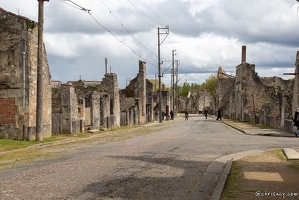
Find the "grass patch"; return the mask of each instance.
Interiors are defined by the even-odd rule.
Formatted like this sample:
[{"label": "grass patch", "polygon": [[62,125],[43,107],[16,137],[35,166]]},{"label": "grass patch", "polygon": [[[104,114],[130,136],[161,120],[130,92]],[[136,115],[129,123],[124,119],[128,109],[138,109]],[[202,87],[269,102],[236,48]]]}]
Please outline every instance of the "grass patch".
[{"label": "grass patch", "polygon": [[16,166],[35,160],[40,159],[51,156],[57,155],[60,153],[52,152],[41,152],[40,150],[34,149],[30,149],[28,150],[20,151],[16,153],[11,152],[6,154],[0,155],[0,169],[5,167],[12,166]]},{"label": "grass patch", "polygon": [[25,141],[13,140],[5,139],[1,139],[0,142],[0,152],[2,152],[14,150],[28,147],[36,144],[40,143],[42,142],[34,141]]},{"label": "grass patch", "polygon": [[283,149],[275,149],[273,150],[268,151],[265,153],[270,154],[274,154],[282,160],[285,161],[286,159],[286,158],[282,150]]},{"label": "grass patch", "polygon": [[237,161],[233,161],[229,176],[228,177],[226,181],[225,187],[224,188],[221,199],[224,198],[235,198],[237,197],[236,193],[238,185],[238,181],[240,177],[240,172],[242,168],[242,167]]},{"label": "grass patch", "polygon": [[295,161],[291,161],[292,163],[288,165],[289,168],[299,170],[299,161],[297,160]]},{"label": "grass patch", "polygon": [[[0,152],[4,152],[9,151],[21,149],[25,148],[38,144],[48,143],[66,139],[68,139],[73,136],[66,134],[61,134],[57,135],[54,135],[48,138],[43,138],[43,141],[38,141],[18,140],[4,139],[0,139]],[[91,134],[87,135],[89,133],[83,133],[79,135],[81,136],[79,137],[87,137]]]}]

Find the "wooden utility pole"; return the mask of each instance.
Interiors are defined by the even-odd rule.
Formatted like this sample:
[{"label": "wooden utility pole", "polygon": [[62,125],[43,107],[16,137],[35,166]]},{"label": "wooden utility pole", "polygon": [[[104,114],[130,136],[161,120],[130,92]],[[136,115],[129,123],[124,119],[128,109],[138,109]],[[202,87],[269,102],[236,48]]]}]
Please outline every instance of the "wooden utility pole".
[{"label": "wooden utility pole", "polygon": [[42,136],[43,122],[43,31],[44,5],[44,1],[50,1],[48,0],[38,0],[39,4],[38,11],[38,45],[37,66],[37,85],[36,114],[36,139],[37,141],[41,141],[43,140]]}]

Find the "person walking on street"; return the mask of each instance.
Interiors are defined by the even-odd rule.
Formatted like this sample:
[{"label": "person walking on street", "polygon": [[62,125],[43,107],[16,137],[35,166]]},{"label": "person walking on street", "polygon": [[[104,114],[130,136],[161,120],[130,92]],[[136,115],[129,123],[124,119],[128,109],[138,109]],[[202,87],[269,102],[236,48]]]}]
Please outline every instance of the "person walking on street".
[{"label": "person walking on street", "polygon": [[299,133],[299,107],[295,112],[293,120],[294,124],[294,126],[298,127],[297,128],[297,131],[295,133],[295,137],[297,137]]},{"label": "person walking on street", "polygon": [[217,119],[215,120],[220,120],[221,122],[221,109],[219,108],[217,112]]},{"label": "person walking on street", "polygon": [[186,108],[185,115],[185,120],[188,120],[188,115],[189,117],[188,111]]},{"label": "person walking on street", "polygon": [[174,113],[172,109],[171,108],[170,115],[172,121],[174,118]]},{"label": "person walking on street", "polygon": [[207,119],[208,112],[207,108],[205,108],[204,113],[205,118]]}]

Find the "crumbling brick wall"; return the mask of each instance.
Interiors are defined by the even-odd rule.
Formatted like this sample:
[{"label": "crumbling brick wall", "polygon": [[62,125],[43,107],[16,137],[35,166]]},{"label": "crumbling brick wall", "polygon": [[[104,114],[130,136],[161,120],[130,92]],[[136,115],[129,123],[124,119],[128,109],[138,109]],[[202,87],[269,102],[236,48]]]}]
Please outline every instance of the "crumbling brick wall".
[{"label": "crumbling brick wall", "polygon": [[14,124],[15,122],[16,111],[15,102],[15,98],[0,98],[0,123],[5,124]]}]

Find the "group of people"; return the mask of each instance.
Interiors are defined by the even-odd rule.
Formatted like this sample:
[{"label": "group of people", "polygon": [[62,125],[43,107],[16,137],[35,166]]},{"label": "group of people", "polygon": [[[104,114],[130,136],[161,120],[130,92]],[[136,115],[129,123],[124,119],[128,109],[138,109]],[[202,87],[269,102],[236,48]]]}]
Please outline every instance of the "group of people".
[{"label": "group of people", "polygon": [[[221,122],[221,109],[219,108],[217,112],[217,119],[215,120],[220,120]],[[184,114],[185,118],[185,120],[188,120],[189,118],[189,113],[187,109],[186,109]],[[169,114],[170,116],[170,120],[173,120],[174,118],[174,113],[172,109],[171,109]],[[164,110],[162,108],[162,112],[161,114],[162,120],[164,120],[166,116],[166,114]],[[206,107],[204,110],[204,115],[207,120],[208,114],[208,110]],[[159,113],[157,110],[155,113],[156,118],[157,120],[158,114]],[[299,126],[299,121],[298,122],[298,128]],[[299,115],[298,114],[298,118],[299,120]],[[299,135],[299,132],[298,133]]]},{"label": "group of people", "polygon": [[[164,110],[163,108],[162,111],[161,116],[162,120],[165,120],[165,118],[167,115]],[[171,109],[169,114],[170,116],[170,120],[173,120],[174,118],[174,113],[172,109]],[[156,110],[155,115],[156,120],[158,120],[158,115],[159,111],[157,111]]]},{"label": "group of people", "polygon": [[[220,120],[221,122],[221,109],[219,108],[217,112],[217,119],[215,120]],[[188,120],[189,114],[187,108],[185,111],[185,120]],[[208,114],[208,110],[206,107],[204,110],[204,115],[207,120]]]}]

